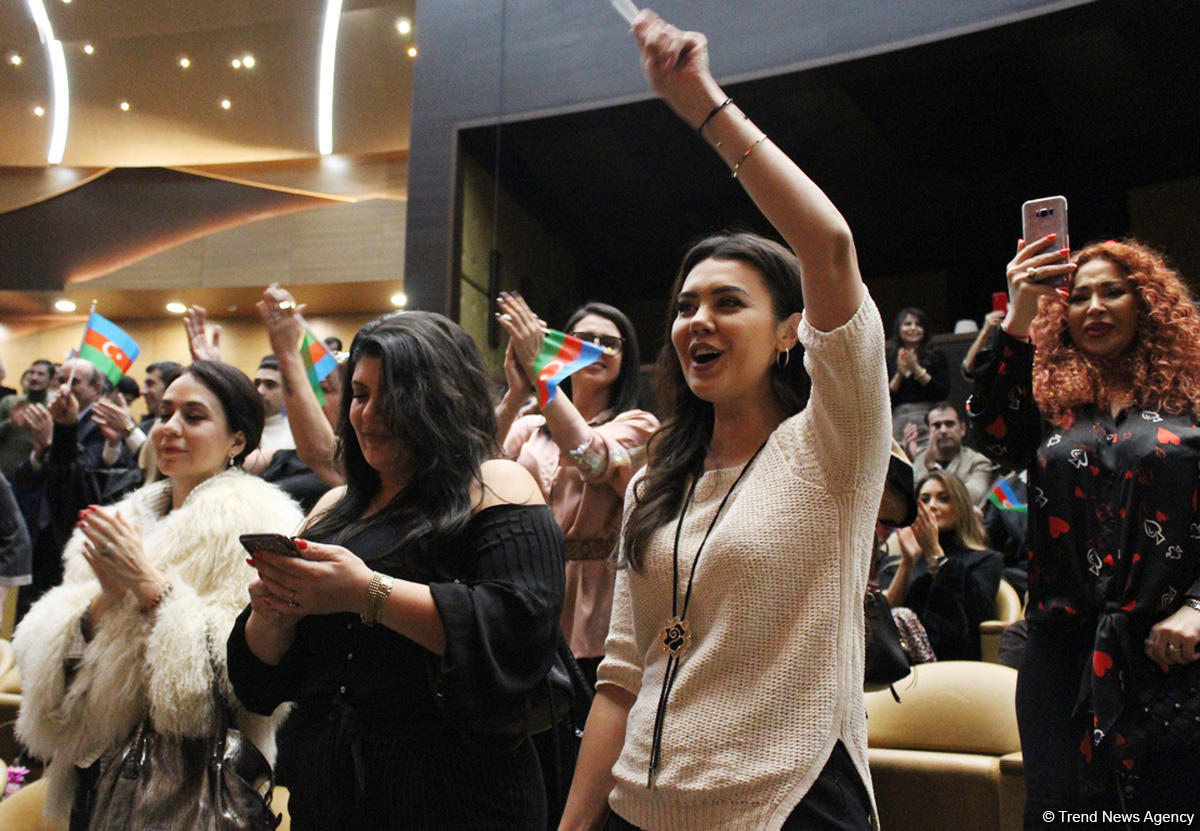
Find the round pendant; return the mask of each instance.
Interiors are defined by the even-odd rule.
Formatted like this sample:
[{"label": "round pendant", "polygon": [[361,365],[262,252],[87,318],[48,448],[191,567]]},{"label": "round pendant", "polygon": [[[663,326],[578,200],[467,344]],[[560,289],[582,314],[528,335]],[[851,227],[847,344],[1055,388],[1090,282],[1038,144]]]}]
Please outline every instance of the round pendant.
[{"label": "round pendant", "polygon": [[665,652],[677,658],[688,649],[692,641],[692,635],[690,631],[688,622],[684,619],[677,617],[673,617],[666,623],[661,632],[660,639],[661,646]]}]

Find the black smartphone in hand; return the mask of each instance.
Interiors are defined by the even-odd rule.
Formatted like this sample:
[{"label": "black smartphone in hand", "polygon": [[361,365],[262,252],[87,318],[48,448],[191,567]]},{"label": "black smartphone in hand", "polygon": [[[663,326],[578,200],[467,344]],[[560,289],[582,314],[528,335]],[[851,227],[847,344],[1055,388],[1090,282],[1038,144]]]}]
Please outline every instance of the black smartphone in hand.
[{"label": "black smartphone in hand", "polygon": [[281,534],[273,533],[240,534],[239,540],[245,549],[251,554],[261,551],[288,556],[298,557],[302,556],[293,539]]}]

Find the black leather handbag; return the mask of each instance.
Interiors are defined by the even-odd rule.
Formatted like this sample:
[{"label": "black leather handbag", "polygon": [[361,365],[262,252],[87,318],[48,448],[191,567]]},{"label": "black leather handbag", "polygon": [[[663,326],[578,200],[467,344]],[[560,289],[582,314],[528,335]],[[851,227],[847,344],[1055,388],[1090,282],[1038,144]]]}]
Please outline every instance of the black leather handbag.
[{"label": "black leather handbag", "polygon": [[1152,666],[1138,680],[1136,692],[1136,709],[1130,730],[1139,734],[1146,747],[1154,747],[1156,751],[1175,755],[1179,758],[1191,758],[1200,748],[1200,661],[1172,666],[1167,674]]},{"label": "black leather handbag", "polygon": [[864,598],[865,623],[867,636],[864,681],[864,688],[869,691],[885,688],[908,675],[910,671],[909,659],[903,647],[900,635],[892,616],[886,595],[880,589],[868,589]]},{"label": "black leather handbag", "polygon": [[141,720],[127,740],[101,758],[99,774],[91,796],[87,831],[273,831],[282,820],[270,810],[274,776],[264,755],[232,725],[232,713],[214,687],[213,696],[219,724],[213,737],[189,738],[164,735],[154,730],[149,718]]}]

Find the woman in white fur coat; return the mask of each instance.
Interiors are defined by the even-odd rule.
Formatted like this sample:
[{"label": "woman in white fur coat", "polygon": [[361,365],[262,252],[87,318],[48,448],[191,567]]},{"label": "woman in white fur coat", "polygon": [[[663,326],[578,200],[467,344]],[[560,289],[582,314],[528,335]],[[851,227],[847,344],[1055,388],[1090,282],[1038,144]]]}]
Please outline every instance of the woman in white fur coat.
[{"label": "woman in white fur coat", "polygon": [[238,465],[258,444],[263,424],[262,403],[247,376],[229,365],[198,360],[167,389],[150,435],[164,479],[143,487],[110,508],[88,507],[64,551],[65,580],[36,603],[18,626],[14,639],[23,685],[23,701],[16,725],[17,736],[35,756],[48,761],[47,819],[85,828],[90,795],[103,753],[126,739],[147,713],[159,733],[189,737],[209,736],[214,729],[213,666],[221,668],[217,688],[234,710],[238,725],[270,759],[274,749],[272,721],[242,711],[225,678],[225,642],[254,576],[237,537],[248,532],[294,533],[302,518],[299,508],[280,489],[242,471]]}]

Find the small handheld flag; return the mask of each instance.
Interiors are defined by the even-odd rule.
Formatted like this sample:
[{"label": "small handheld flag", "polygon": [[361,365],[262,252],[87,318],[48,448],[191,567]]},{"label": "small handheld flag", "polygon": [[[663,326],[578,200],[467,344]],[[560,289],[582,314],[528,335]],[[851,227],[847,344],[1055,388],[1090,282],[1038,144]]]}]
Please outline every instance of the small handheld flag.
[{"label": "small handheld flag", "polygon": [[638,13],[638,10],[631,0],[610,0],[611,6],[632,26]]},{"label": "small handheld flag", "polygon": [[327,401],[319,383],[337,368],[338,363],[336,359],[310,331],[306,330],[300,347],[300,351],[309,380],[319,404],[325,405]]},{"label": "small handheld flag", "polygon": [[988,500],[1001,510],[1027,512],[1027,504],[1021,501],[1008,481],[1002,478],[998,481],[988,496]]},{"label": "small handheld flag", "polygon": [[535,383],[538,394],[539,407],[544,408],[553,400],[559,384],[569,376],[597,361],[603,354],[603,350],[597,345],[553,329],[547,329],[540,351],[534,362]]},{"label": "small handheld flag", "polygon": [[140,354],[140,348],[132,338],[118,326],[92,310],[89,316],[82,344],[77,357],[86,360],[94,366],[115,385]]}]

